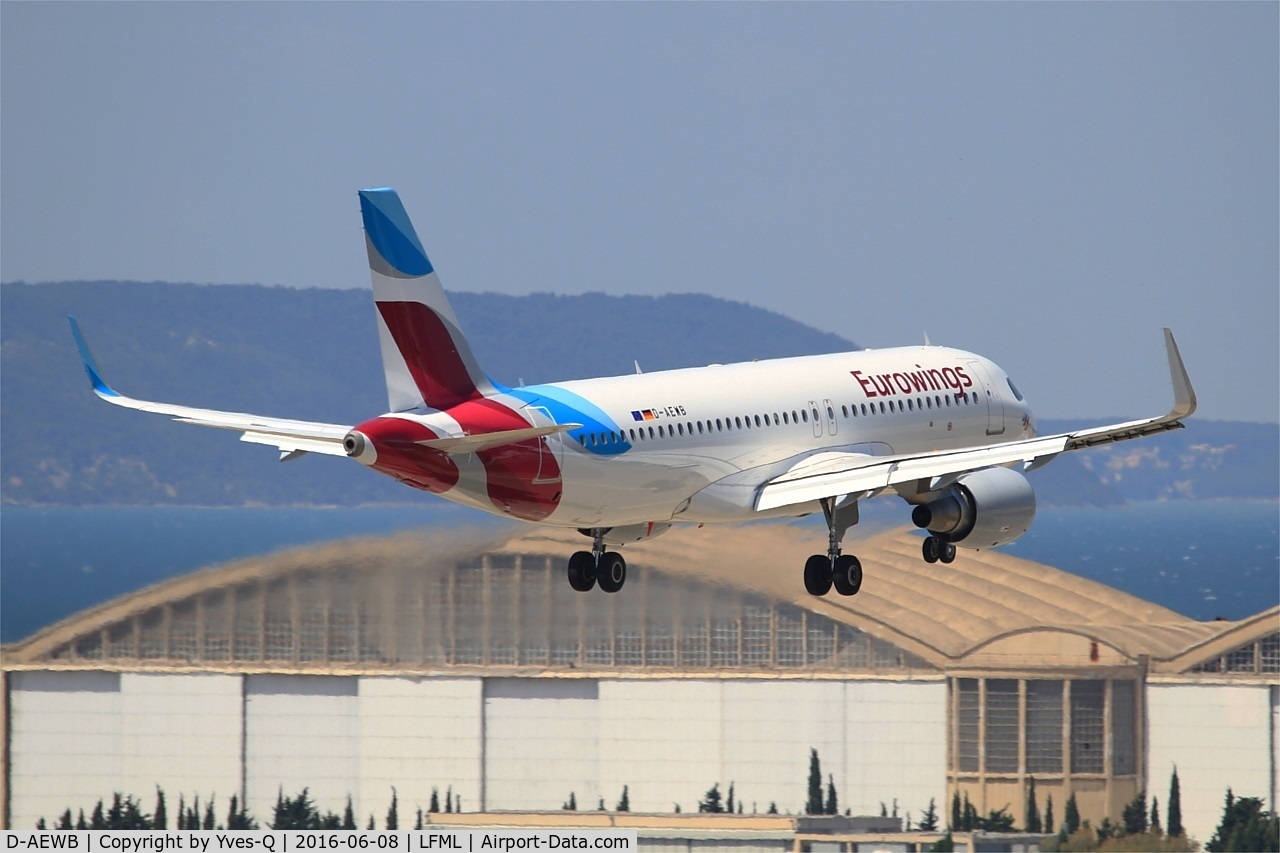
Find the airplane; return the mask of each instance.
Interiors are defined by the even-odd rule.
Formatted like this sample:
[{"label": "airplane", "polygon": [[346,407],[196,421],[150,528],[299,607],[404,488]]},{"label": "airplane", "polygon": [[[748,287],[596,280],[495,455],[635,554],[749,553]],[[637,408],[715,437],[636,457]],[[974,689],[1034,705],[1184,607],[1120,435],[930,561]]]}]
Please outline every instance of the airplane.
[{"label": "airplane", "polygon": [[1005,371],[979,354],[927,345],[766,360],[579,380],[512,388],[496,382],[481,369],[396,191],[382,188],[359,191],[389,412],[353,425],[299,421],[138,400],[120,394],[106,383],[73,316],[71,329],[95,394],[111,404],[170,416],[180,422],[241,431],[241,440],[276,447],[285,461],[310,453],[345,456],[404,484],[498,516],[580,530],[592,545],[569,556],[565,573],[573,590],[619,592],[627,577],[626,561],[614,548],[654,538],[677,524],[731,523],[823,513],[828,530],[828,552],[811,556],[803,568],[804,587],[813,596],[857,594],[863,582],[858,558],[841,550],[845,534],[858,520],[861,500],[895,494],[912,507],[912,521],[926,532],[921,548],[925,562],[952,563],[959,547],[979,549],[1010,543],[1028,531],[1036,511],[1035,493],[1024,474],[1069,451],[1176,430],[1196,410],[1196,397],[1171,330],[1163,330],[1175,404],[1164,416],[1039,437],[1030,405]]}]

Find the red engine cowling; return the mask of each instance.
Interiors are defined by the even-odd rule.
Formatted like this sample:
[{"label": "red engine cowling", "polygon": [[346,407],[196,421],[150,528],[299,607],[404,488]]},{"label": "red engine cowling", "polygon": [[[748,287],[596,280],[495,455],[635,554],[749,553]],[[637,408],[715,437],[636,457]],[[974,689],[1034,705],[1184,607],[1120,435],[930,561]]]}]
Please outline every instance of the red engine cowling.
[{"label": "red engine cowling", "polygon": [[943,540],[974,549],[993,547],[1016,540],[1028,530],[1035,516],[1036,504],[1033,488],[1021,473],[1003,467],[994,467],[965,474],[933,500],[916,507],[912,515],[913,522]]}]

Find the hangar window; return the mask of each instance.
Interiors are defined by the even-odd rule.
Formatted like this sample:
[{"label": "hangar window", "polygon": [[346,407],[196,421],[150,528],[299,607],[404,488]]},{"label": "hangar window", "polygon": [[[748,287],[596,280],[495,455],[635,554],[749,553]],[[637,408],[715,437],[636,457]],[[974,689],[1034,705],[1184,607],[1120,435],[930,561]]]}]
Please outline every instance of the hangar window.
[{"label": "hangar window", "polygon": [[1112,771],[1113,775],[1130,775],[1136,773],[1135,731],[1136,727],[1134,681],[1113,681],[1111,707]]},{"label": "hangar window", "polygon": [[1018,681],[1013,679],[987,679],[986,684],[986,707],[985,724],[986,746],[986,773],[1016,773],[1018,769],[1019,702]]},{"label": "hangar window", "polygon": [[1072,681],[1070,698],[1071,716],[1071,769],[1073,773],[1102,773],[1104,769],[1104,721],[1105,681]]},{"label": "hangar window", "polygon": [[1062,681],[1032,680],[1027,682],[1027,710],[1026,727],[1027,773],[1057,774],[1062,772],[1062,724],[1063,714],[1062,697],[1063,685]]},{"label": "hangar window", "polygon": [[980,702],[978,679],[956,679],[956,706],[957,720],[955,731],[957,766],[960,771],[977,773],[978,769]]}]

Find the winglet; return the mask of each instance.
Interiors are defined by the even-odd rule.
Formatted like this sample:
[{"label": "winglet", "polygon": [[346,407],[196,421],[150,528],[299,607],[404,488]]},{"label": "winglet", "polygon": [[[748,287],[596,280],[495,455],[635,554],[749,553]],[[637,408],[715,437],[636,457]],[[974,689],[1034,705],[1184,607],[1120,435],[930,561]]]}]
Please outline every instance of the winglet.
[{"label": "winglet", "polygon": [[85,370],[93,387],[95,393],[101,397],[120,397],[121,395],[109,386],[104,380],[93,356],[74,316],[68,316],[69,323]]},{"label": "winglet", "polygon": [[1197,409],[1197,399],[1172,331],[1166,327],[1164,333],[1175,403],[1170,415],[1179,419],[1190,416]]}]

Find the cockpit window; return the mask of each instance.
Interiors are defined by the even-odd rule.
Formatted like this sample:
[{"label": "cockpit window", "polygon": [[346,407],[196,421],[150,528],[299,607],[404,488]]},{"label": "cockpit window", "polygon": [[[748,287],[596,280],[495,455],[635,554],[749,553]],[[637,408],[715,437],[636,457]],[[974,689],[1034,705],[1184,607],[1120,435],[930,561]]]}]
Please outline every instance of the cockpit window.
[{"label": "cockpit window", "polygon": [[1015,398],[1020,402],[1024,400],[1023,396],[1014,383],[1011,378],[1007,378],[1007,382]]}]

